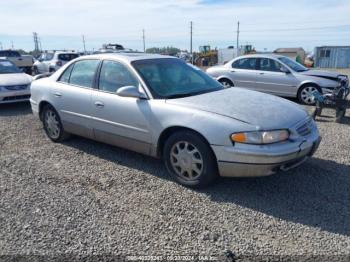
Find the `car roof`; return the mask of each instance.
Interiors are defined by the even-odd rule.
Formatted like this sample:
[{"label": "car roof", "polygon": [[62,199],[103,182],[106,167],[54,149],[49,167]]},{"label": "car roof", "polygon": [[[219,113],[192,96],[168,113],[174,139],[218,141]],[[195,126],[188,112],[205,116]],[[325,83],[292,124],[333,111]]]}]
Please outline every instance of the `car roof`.
[{"label": "car roof", "polygon": [[237,57],[238,58],[273,58],[277,59],[275,58],[285,57],[285,56],[273,54],[252,54],[248,55],[245,55]]},{"label": "car roof", "polygon": [[112,59],[122,60],[126,62],[130,62],[139,60],[154,59],[158,59],[167,58],[178,59],[175,57],[169,56],[156,54],[138,53],[124,52],[126,53],[121,52],[119,53],[109,53],[97,54],[85,56],[81,56],[80,59],[94,58],[97,59],[109,59],[114,60]]}]

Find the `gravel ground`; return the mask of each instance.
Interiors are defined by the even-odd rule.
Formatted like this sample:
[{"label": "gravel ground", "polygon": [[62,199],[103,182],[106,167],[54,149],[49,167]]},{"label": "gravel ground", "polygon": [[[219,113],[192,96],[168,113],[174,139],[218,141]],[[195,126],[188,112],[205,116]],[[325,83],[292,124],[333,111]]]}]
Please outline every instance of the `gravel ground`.
[{"label": "gravel ground", "polygon": [[323,140],[314,158],[295,170],[268,177],[255,179],[221,179],[213,186],[204,190],[191,190],[177,184],[171,179],[160,161],[132,152],[81,138],[75,137],[62,144],[53,143],[45,136],[40,123],[31,113],[29,103],[13,105],[0,105],[0,255],[29,254],[58,256],[62,254],[83,255],[162,255],[166,254],[183,255],[222,255],[229,250],[239,257],[250,255],[279,255],[283,256],[312,255],[350,255],[350,157],[349,114],[344,124],[334,124],[330,111],[325,112],[328,116],[320,118],[318,123]]}]

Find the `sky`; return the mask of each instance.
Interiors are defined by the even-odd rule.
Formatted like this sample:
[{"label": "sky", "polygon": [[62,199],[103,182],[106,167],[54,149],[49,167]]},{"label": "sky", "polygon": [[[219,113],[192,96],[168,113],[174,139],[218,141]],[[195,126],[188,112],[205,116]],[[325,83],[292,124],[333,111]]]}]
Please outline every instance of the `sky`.
[{"label": "sky", "polygon": [[237,22],[240,21],[240,44],[250,44],[260,51],[270,51],[280,47],[302,47],[308,51],[312,51],[315,46],[326,45],[350,45],[350,0],[174,0],[170,1],[162,0],[61,0],[57,1],[37,0],[0,0],[0,48],[8,48],[23,49],[29,51],[34,49],[32,32],[37,32],[41,40],[42,49],[46,50],[55,49],[68,49],[83,50],[82,34],[86,37],[86,50],[99,49],[103,43],[120,43],[126,47],[139,50],[143,50],[142,30],[145,30],[146,47],[152,47],[173,46],[189,50],[190,40],[190,21],[193,21],[193,46],[196,51],[200,45],[209,45],[213,48],[224,48],[228,46],[236,46],[237,28]]}]

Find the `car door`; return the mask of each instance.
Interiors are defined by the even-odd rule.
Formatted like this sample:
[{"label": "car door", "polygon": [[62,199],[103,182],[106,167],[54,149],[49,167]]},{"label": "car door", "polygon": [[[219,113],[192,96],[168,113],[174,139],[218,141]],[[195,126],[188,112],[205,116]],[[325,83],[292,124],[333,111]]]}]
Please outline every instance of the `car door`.
[{"label": "car door", "polygon": [[286,73],[288,69],[282,70],[284,66],[277,61],[273,59],[269,58],[259,58],[257,62],[257,77],[256,81],[257,91],[265,92],[270,93],[275,95],[286,96],[295,96],[295,91],[298,81],[292,73]]},{"label": "car door", "polygon": [[230,76],[230,78],[233,82],[234,86],[239,87],[241,87],[249,89],[255,89],[256,77],[256,63],[257,59],[255,58],[242,58],[237,60],[233,61],[228,73]]},{"label": "car door", "polygon": [[142,88],[138,80],[125,64],[116,61],[104,60],[101,66],[100,73],[98,80],[98,89],[93,91],[92,97],[94,134],[96,139],[108,143],[142,153],[148,154],[150,150],[151,136],[149,125],[150,108],[148,100],[129,97],[121,97],[116,94],[118,89],[125,86],[134,86]]},{"label": "car door", "polygon": [[58,111],[64,128],[69,132],[90,138],[93,138],[92,123],[92,115],[91,100],[92,90],[95,84],[95,79],[98,66],[99,66],[100,60],[94,59],[87,59],[78,61],[68,67],[59,78],[52,89],[52,95],[55,107]]}]

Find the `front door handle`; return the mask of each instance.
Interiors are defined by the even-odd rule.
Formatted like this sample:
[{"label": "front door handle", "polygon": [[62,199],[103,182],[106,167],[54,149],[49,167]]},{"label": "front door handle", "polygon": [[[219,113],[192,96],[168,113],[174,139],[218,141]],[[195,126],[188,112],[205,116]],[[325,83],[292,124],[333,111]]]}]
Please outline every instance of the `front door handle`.
[{"label": "front door handle", "polygon": [[61,97],[63,95],[61,93],[57,92],[55,92],[54,95],[56,97]]},{"label": "front door handle", "polygon": [[230,70],[230,72],[235,72],[235,70]]},{"label": "front door handle", "polygon": [[258,74],[263,75],[266,74],[262,72]]},{"label": "front door handle", "polygon": [[104,107],[104,104],[102,102],[98,101],[97,101],[94,103],[96,107],[100,107],[100,108]]}]

